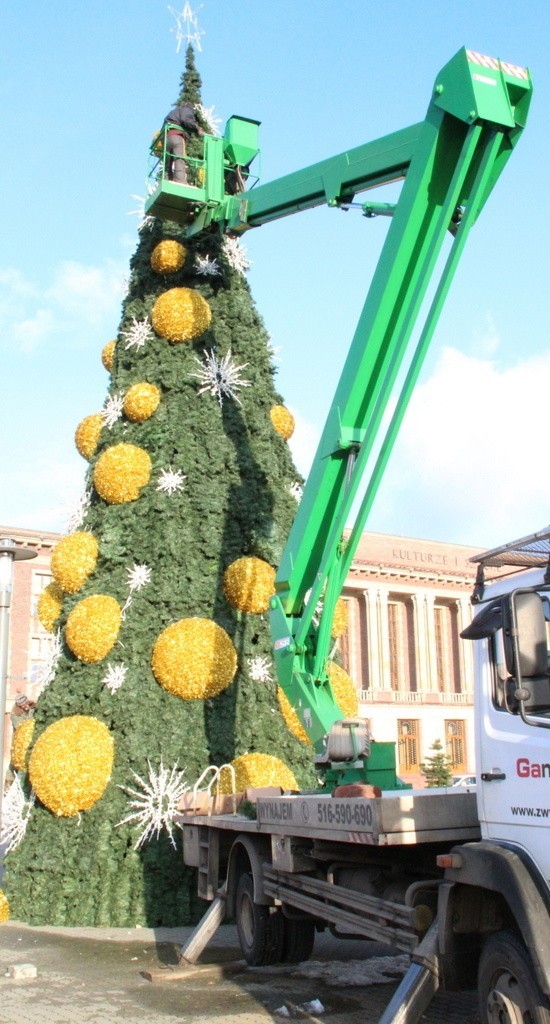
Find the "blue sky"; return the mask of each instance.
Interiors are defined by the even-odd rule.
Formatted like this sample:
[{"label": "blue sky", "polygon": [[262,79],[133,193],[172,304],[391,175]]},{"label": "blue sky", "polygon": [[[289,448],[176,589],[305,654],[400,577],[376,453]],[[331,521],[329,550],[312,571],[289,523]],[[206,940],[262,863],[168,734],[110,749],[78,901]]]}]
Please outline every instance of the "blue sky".
[{"label": "blue sky", "polygon": [[[203,36],[195,58],[203,80],[203,101],[224,123],[233,112],[261,120],[261,178],[266,181],[423,119],[438,70],[463,46],[531,68],[535,93],[527,128],[470,237],[368,527],[376,531],[487,547],[542,528],[549,521],[548,424],[550,292],[548,169],[550,162],[550,7],[545,0],[527,0],[521,10],[510,0],[387,0],[383,5],[366,0],[206,0],[194,6]],[[26,0],[4,0],[0,8],[0,105],[5,155],[1,165],[0,344],[2,362],[0,523],[38,530],[64,530],[67,513],[83,486],[85,464],[73,446],[74,429],[83,417],[101,409],[108,385],[99,352],[117,330],[129,259],[137,243],[136,195],[144,195],[149,141],[178,92],[186,44],[177,52],[176,21],[162,0]],[[363,304],[388,223],[321,208],[249,232],[243,240],[252,265],[247,278],[280,357],[278,387],[298,421],[293,448],[301,472],[306,472]]]}]

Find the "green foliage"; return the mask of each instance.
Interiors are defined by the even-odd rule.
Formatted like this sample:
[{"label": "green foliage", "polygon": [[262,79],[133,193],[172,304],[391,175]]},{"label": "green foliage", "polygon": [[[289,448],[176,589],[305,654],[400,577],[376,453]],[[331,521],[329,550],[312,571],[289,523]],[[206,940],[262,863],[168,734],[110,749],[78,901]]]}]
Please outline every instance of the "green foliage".
[{"label": "green foliage", "polygon": [[422,773],[426,778],[428,786],[432,788],[439,788],[449,786],[452,782],[452,773],[451,775],[452,762],[450,757],[444,753],[440,740],[435,740],[430,749],[435,753],[428,757],[426,763],[421,763],[420,768]]},{"label": "green foliage", "polygon": [[[94,715],[109,727],[116,741],[113,776],[104,794],[91,809],[74,818],[57,818],[37,801],[22,843],[8,856],[4,884],[13,917],[33,924],[133,926],[181,925],[195,920],[200,912],[192,873],[184,867],[178,830],[174,849],[165,831],[136,850],[140,827],[119,823],[131,813],[127,788],[142,790],[137,777],[147,781],[149,767],[184,770],[191,785],[208,764],[221,764],[249,751],[273,754],[289,764],[302,786],[315,785],[310,749],[290,735],[279,711],[274,670],[271,683],[251,679],[250,660],[259,657],[271,660],[271,642],[266,615],[241,615],[226,601],[221,584],[226,567],[243,555],[256,555],[276,566],[296,508],[289,488],[298,477],[286,443],[272,430],[270,407],[283,401],[275,388],[267,335],[244,278],[228,264],[221,237],[209,234],[184,243],[189,252],[182,270],[162,276],[151,270],[150,257],[154,246],[165,237],[183,241],[177,225],[156,220],[142,226],[120,323],[108,394],[118,396],[139,380],[157,384],[163,397],[155,414],[141,425],[122,417],[110,428],[105,425],[87,477],[92,501],[81,528],[92,531],[100,543],[98,566],[78,594],[65,597],[61,631],[74,604],[90,594],[108,594],[124,605],[130,595],[128,574],[135,564],[151,568],[151,582],[131,593],[116,646],[100,664],[83,664],[64,647],[54,678],[38,701],[34,742],[48,724],[70,714]],[[166,626],[189,615],[213,619],[228,632],[237,650],[239,667],[233,683],[217,697],[206,701],[180,699],[159,686],[150,668],[154,641]],[[127,347],[127,333],[135,322],[149,317],[156,298],[166,290],[181,285],[201,292],[213,311],[210,328],[193,343],[172,344],[155,335],[141,348]],[[116,505],[104,502],[92,488],[93,465],[104,450],[121,442],[139,445],[149,453],[153,466],[152,478],[137,501]],[[200,392],[196,373],[208,350],[222,358],[229,350],[251,386],[240,389],[237,400]],[[189,48],[181,96],[196,103],[200,98],[200,80]],[[159,474],[169,469],[185,474],[184,487],[170,495],[158,489]],[[108,664],[128,669],[123,684],[113,694],[103,682]],[[196,273],[196,256],[218,260],[220,275],[206,278]]]}]

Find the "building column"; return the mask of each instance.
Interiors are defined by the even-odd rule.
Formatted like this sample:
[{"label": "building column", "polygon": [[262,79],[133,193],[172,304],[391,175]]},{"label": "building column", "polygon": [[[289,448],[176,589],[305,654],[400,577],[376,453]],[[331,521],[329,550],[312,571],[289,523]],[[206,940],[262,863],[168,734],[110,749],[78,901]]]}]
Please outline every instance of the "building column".
[{"label": "building column", "polygon": [[471,621],[472,615],[470,599],[465,597],[459,597],[456,602],[457,612],[457,625],[459,637],[458,648],[460,677],[462,692],[468,692],[473,693],[474,687],[474,644],[470,641],[460,641],[460,634]]}]

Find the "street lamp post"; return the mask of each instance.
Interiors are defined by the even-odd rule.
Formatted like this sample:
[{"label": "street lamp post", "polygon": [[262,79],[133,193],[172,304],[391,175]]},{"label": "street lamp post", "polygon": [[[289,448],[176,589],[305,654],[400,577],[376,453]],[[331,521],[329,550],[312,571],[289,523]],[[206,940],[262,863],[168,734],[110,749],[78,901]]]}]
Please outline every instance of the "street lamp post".
[{"label": "street lamp post", "polygon": [[4,783],[4,758],[6,701],[8,669],[10,613],[13,571],[13,562],[33,558],[37,555],[37,551],[17,546],[11,537],[0,538],[0,784],[0,827],[2,820],[2,810]]}]

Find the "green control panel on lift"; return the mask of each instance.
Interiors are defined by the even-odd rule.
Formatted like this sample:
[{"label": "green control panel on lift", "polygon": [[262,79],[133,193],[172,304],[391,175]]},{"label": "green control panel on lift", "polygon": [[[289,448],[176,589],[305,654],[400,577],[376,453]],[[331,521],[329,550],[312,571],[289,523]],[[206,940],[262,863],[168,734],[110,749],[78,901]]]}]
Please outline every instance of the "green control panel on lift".
[{"label": "green control panel on lift", "polygon": [[[233,234],[320,205],[349,209],[358,193],[401,180],[398,202],[358,204],[367,218],[380,213],[390,216],[389,228],[298,510],[276,574],[276,593],[271,602],[270,619],[277,678],[311,740],[320,764],[332,782],[384,780],[384,788],[398,788],[394,744],[369,744],[359,721],[344,723],[327,675],[334,611],[467,238],[525,126],[533,87],[527,69],[462,48],[437,75],[425,118],[421,122],[265,184],[250,184],[249,166],[257,150],[257,122],[232,117],[222,140],[206,136],[203,159],[196,164],[194,186],[177,186],[165,180],[162,152],[157,162],[158,185],[145,206],[146,213],[179,221],[186,236],[215,228]],[[230,192],[226,185],[235,170],[243,192]],[[390,403],[394,410],[390,418],[385,415]]]}]

